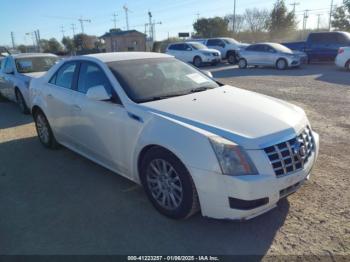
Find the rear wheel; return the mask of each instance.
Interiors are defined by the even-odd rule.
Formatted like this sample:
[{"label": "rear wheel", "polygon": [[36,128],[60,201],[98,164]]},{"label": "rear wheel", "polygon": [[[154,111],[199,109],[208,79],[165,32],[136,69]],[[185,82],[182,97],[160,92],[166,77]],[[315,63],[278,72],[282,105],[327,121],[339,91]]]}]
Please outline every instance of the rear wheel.
[{"label": "rear wheel", "polygon": [[230,64],[235,64],[237,61],[235,52],[229,52],[227,56],[227,59]]},{"label": "rear wheel", "polygon": [[46,117],[43,112],[42,113],[39,109],[34,115],[35,124],[38,136],[40,141],[45,147],[55,149],[53,148],[57,148],[58,144],[54,136],[50,126]]},{"label": "rear wheel", "polygon": [[350,60],[348,60],[345,65],[346,70],[349,71],[350,71]]},{"label": "rear wheel", "polygon": [[23,96],[21,92],[20,92],[17,88],[15,92],[16,98],[16,100],[21,112],[24,114],[29,114],[29,110],[27,106]]},{"label": "rear wheel", "polygon": [[286,60],[284,59],[278,59],[276,63],[276,68],[280,70],[284,70],[286,69],[288,65]]},{"label": "rear wheel", "polygon": [[194,184],[190,175],[186,168],[178,158],[170,152],[162,148],[157,147],[150,150],[144,157],[141,163],[140,170],[141,180],[146,193],[149,199],[157,210],[165,216],[175,219],[182,219],[187,218],[196,213],[199,209],[198,198]]},{"label": "rear wheel", "polygon": [[195,56],[197,57],[194,57],[193,63],[196,67],[200,67],[202,64],[202,60],[199,56]]},{"label": "rear wheel", "polygon": [[238,64],[239,68],[243,69],[247,68],[247,60],[243,58],[241,58],[240,60],[239,58]]}]

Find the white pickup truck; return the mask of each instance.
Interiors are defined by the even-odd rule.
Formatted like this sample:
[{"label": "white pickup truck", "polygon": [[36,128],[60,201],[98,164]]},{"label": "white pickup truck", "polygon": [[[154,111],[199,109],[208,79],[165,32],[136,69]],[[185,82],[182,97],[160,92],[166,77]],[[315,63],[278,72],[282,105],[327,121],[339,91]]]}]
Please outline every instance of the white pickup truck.
[{"label": "white pickup truck", "polygon": [[241,43],[232,38],[222,37],[223,38],[218,38],[198,39],[194,39],[190,41],[197,41],[202,43],[208,47],[208,48],[215,49],[221,52],[221,58],[223,59],[227,59],[228,63],[234,64],[238,62],[237,55],[239,50],[244,49],[249,45],[247,44]]}]

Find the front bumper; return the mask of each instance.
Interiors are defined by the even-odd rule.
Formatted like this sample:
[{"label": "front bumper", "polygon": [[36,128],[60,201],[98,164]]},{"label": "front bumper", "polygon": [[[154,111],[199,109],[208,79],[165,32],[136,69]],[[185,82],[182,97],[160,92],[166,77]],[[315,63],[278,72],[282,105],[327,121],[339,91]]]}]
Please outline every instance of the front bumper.
[{"label": "front bumper", "polygon": [[220,56],[209,56],[211,57],[206,56],[204,57],[202,57],[203,64],[204,63],[220,63],[221,61],[221,60]]},{"label": "front bumper", "polygon": [[[302,170],[277,178],[271,169],[270,173],[266,167],[266,172],[253,176],[241,176],[239,177],[227,176],[195,168],[190,168],[191,173],[198,193],[202,215],[208,217],[219,219],[242,220],[250,219],[266,212],[274,208],[279,200],[297,191],[309,177],[318,155],[319,141],[319,137],[317,133],[313,132],[316,148],[307,163]],[[267,159],[264,159],[264,152],[256,152],[256,156],[260,158],[257,162],[263,163],[267,164]]]}]

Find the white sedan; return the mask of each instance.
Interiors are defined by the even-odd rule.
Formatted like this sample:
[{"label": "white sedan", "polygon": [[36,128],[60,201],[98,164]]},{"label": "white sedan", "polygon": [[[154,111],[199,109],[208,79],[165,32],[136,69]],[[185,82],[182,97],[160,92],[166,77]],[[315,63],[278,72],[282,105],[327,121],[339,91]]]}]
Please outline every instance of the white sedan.
[{"label": "white sedan", "polygon": [[179,219],[189,217],[200,209],[203,216],[221,219],[249,219],[274,208],[279,200],[296,191],[309,176],[318,154],[319,137],[312,129],[304,112],[301,108],[280,100],[230,86],[220,84],[200,71],[168,55],[155,53],[120,53],[98,54],[76,57],[62,61],[56,65],[44,76],[31,82],[31,109],[41,143],[48,148],[54,148],[60,144],[143,186],[148,197],[157,210],[169,217]]},{"label": "white sedan", "polygon": [[350,71],[350,47],[341,47],[338,51],[338,53],[335,60],[335,63],[338,67],[345,68],[349,71]]}]

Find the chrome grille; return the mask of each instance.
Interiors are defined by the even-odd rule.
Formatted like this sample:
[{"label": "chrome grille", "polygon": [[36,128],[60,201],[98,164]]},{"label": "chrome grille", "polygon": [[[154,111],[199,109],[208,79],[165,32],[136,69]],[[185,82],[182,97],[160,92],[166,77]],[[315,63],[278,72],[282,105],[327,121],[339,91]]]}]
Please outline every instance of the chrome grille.
[{"label": "chrome grille", "polygon": [[306,127],[298,136],[285,142],[280,143],[266,148],[264,150],[268,157],[276,175],[277,176],[281,176],[289,174],[289,173],[303,169],[304,165],[308,162],[310,157],[315,150],[315,145],[314,141],[310,127]]}]

